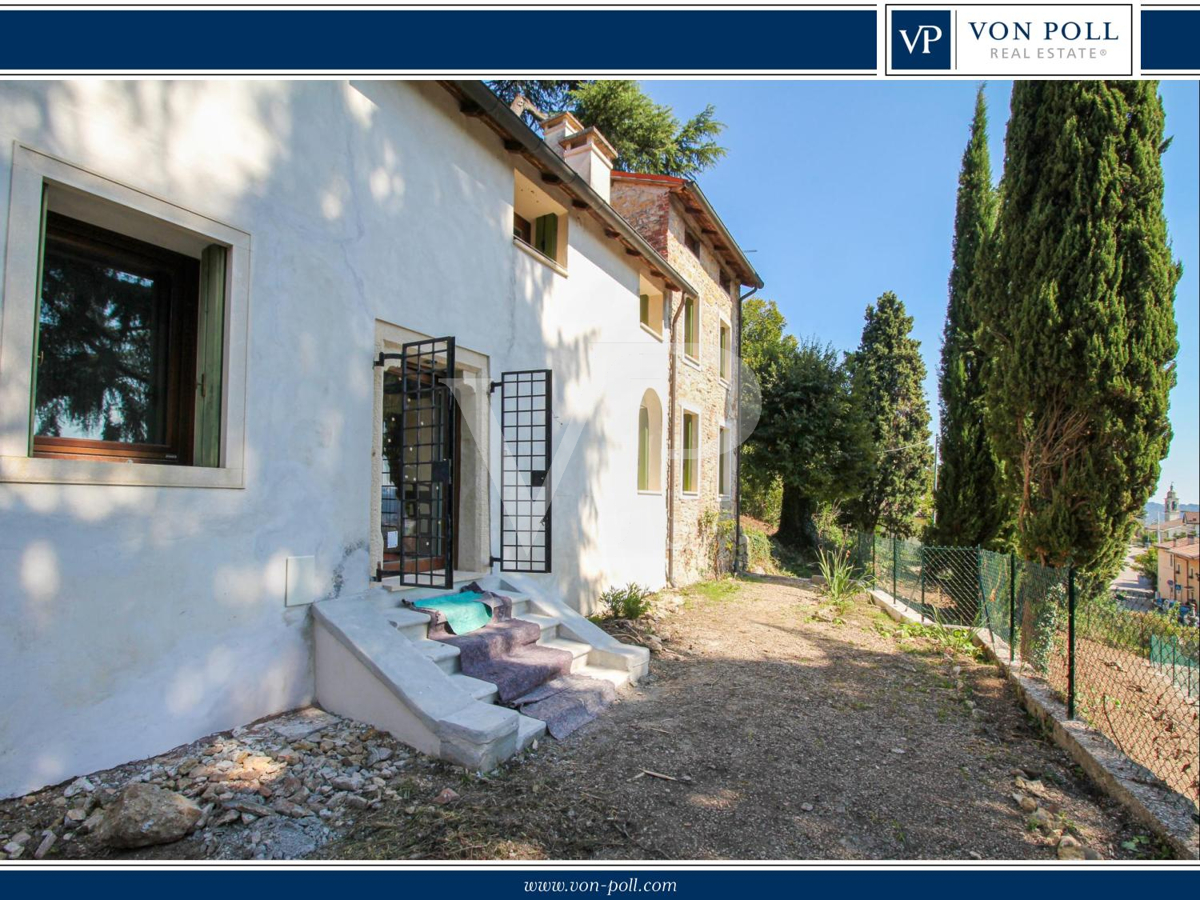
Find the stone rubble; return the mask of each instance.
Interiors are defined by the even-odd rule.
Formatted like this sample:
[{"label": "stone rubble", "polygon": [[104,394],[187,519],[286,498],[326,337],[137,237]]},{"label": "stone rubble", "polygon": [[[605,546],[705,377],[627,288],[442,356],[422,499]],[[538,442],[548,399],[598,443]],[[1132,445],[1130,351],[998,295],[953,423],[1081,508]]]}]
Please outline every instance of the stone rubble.
[{"label": "stone rubble", "polygon": [[1019,769],[1013,771],[1014,778],[1013,783],[1017,790],[1010,795],[1025,815],[1028,827],[1057,840],[1055,845],[1058,858],[1062,860],[1099,860],[1104,858],[1093,848],[1084,846],[1078,838],[1067,831],[1058,818],[1061,807],[1045,799],[1045,786],[1036,773]]},{"label": "stone rubble", "polygon": [[6,812],[23,818],[14,823],[0,817],[0,859],[84,857],[107,855],[109,848],[145,847],[187,839],[189,857],[224,859],[294,859],[307,855],[336,835],[351,819],[400,796],[396,789],[419,756],[387,734],[361,723],[309,708],[209,737],[148,760],[89,775],[6,803]]}]

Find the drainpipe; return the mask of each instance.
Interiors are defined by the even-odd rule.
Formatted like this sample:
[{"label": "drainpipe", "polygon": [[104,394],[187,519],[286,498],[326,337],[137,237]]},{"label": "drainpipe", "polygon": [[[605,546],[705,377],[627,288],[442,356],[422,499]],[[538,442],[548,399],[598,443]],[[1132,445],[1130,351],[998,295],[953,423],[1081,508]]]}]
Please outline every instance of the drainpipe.
[{"label": "drainpipe", "polygon": [[675,555],[674,538],[675,510],[675,436],[677,381],[677,366],[676,325],[685,305],[684,300],[685,292],[679,291],[680,301],[677,309],[673,312],[669,322],[669,385],[668,408],[668,477],[667,500],[667,583],[674,587],[674,559]]},{"label": "drainpipe", "polygon": [[738,297],[738,325],[736,347],[738,369],[735,381],[736,386],[735,401],[735,419],[738,429],[735,453],[734,474],[735,542],[733,560],[733,574],[739,575],[741,527],[740,523],[741,505],[741,484],[740,473],[742,446],[741,433],[742,425],[740,408],[742,368],[741,359],[743,322],[742,307],[743,302],[752,297],[760,288],[754,287],[747,293]]}]

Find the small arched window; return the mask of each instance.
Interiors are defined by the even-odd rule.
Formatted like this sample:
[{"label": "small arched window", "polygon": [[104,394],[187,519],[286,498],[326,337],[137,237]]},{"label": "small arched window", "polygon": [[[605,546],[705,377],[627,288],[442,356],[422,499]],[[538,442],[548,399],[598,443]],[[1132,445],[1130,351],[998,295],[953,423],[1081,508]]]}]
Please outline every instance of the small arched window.
[{"label": "small arched window", "polygon": [[643,396],[638,414],[638,444],[637,487],[639,491],[656,492],[661,491],[662,435],[662,407],[657,395],[653,390],[647,389]]}]

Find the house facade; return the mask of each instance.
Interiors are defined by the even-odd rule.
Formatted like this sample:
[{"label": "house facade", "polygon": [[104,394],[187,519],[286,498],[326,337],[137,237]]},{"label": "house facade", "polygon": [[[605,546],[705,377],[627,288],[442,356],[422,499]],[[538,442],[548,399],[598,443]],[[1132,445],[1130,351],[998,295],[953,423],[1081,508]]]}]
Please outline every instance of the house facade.
[{"label": "house facade", "polygon": [[754,423],[739,421],[738,395],[744,384],[738,349],[740,345],[742,288],[762,288],[762,280],[695,182],[672,176],[616,172],[612,176],[612,204],[641,232],[656,250],[695,286],[695,293],[674,292],[666,298],[671,354],[668,429],[678,462],[668,474],[668,573],[673,583],[690,583],[713,575],[731,565],[726,551],[735,538],[737,467],[740,436],[749,432]]},{"label": "house facade", "polygon": [[[715,299],[715,259],[680,257],[684,235],[673,218],[649,236],[613,209],[612,150],[600,133],[561,121],[540,139],[479,82],[88,82],[0,83],[0,208],[4,208],[0,343],[0,675],[10,687],[0,731],[0,796],[11,796],[324,698],[411,737],[422,749],[480,765],[512,752],[517,713],[485,706],[484,692],[393,639],[402,629],[387,591],[450,589],[464,577],[506,577],[557,617],[555,635],[626,678],[644,671],[644,658],[612,644],[583,618],[606,586],[633,581],[658,589],[671,575],[670,547],[690,542],[704,506],[731,506],[733,443],[711,457],[720,428],[733,429],[731,392],[707,382],[736,327],[735,291]],[[686,296],[700,300],[698,365],[680,366],[677,404],[671,404],[672,343]],[[368,597],[394,643],[366,649],[343,614]],[[377,688],[398,705],[392,712],[354,706]],[[691,404],[702,413],[694,432],[666,420]],[[704,571],[703,559],[675,559],[679,581]],[[338,676],[344,650],[362,666],[353,678]],[[688,458],[672,460],[674,426]]]},{"label": "house facade", "polygon": [[1156,590],[1157,597],[1196,610],[1200,591],[1200,541],[1195,537],[1182,537],[1164,541],[1156,544],[1158,567]]}]

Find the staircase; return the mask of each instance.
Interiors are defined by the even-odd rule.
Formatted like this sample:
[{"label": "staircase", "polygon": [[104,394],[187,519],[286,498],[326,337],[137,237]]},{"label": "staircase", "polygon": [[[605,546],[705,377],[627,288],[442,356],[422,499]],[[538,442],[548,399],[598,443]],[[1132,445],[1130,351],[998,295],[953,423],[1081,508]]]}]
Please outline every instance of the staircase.
[{"label": "staircase", "polygon": [[496,704],[496,686],[461,673],[458,648],[427,638],[429,617],[401,605],[402,600],[425,599],[456,592],[470,582],[511,598],[513,617],[538,624],[541,629],[539,644],[572,653],[572,672],[610,681],[618,687],[645,675],[650,657],[646,648],[622,644],[566,605],[542,591],[536,583],[524,576],[487,575],[457,579],[453,590],[406,588],[387,582],[359,597],[321,602],[313,605],[317,701],[327,711],[370,723],[420,751],[478,771],[489,771],[503,760],[524,749],[545,732],[545,723]]}]

